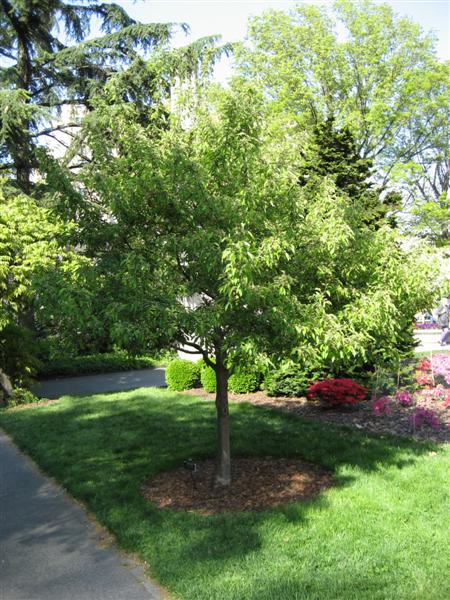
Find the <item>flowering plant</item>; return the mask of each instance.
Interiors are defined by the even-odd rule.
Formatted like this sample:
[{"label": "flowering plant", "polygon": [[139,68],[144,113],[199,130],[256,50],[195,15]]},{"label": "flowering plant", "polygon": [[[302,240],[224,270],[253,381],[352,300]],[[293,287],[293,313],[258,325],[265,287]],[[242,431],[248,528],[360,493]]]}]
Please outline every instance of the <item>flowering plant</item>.
[{"label": "flowering plant", "polygon": [[419,370],[415,373],[416,382],[420,385],[429,385],[432,383],[432,379],[430,374],[426,372]]},{"label": "flowering plant", "polygon": [[333,378],[317,382],[309,387],[306,394],[308,398],[314,398],[322,400],[333,406],[342,405],[352,405],[366,398],[368,390],[364,387],[349,378]]},{"label": "flowering plant", "polygon": [[436,323],[430,322],[427,322],[423,323],[415,323],[414,326],[415,329],[438,329],[438,325]]},{"label": "flowering plant", "polygon": [[418,407],[414,412],[411,417],[411,421],[414,428],[420,428],[424,424],[428,424],[434,429],[439,429],[441,424],[439,419],[436,413],[428,408]]},{"label": "flowering plant", "polygon": [[376,416],[380,416],[383,414],[390,414],[392,411],[392,397],[388,396],[384,396],[375,400],[373,404],[373,410]]},{"label": "flowering plant", "polygon": [[444,401],[444,406],[445,408],[449,408],[450,406],[450,389],[447,393],[447,394]]},{"label": "flowering plant", "polygon": [[411,406],[413,403],[413,396],[410,391],[406,390],[397,390],[395,397],[399,405],[404,406]]}]

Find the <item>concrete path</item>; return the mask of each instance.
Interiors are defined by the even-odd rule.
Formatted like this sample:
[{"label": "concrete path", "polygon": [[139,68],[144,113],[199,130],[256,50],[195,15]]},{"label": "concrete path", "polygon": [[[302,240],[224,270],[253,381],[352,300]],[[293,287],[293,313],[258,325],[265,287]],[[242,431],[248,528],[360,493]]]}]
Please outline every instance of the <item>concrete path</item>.
[{"label": "concrete path", "polygon": [[51,399],[57,398],[63,395],[86,395],[98,393],[127,390],[140,387],[165,387],[165,368],[156,368],[104,374],[88,375],[47,380],[38,382],[31,387],[32,391],[39,397],[43,397]]},{"label": "concrete path", "polygon": [[144,577],[143,570],[110,546],[88,519],[84,511],[66,496],[61,488],[39,473],[32,461],[22,455],[5,434],[0,429],[0,600],[160,600],[165,597],[161,590]]},{"label": "concrete path", "polygon": [[419,345],[415,348],[415,352],[439,352],[443,350],[450,350],[450,345],[441,346],[439,342],[441,334],[441,330],[415,330],[415,338],[419,341]]}]

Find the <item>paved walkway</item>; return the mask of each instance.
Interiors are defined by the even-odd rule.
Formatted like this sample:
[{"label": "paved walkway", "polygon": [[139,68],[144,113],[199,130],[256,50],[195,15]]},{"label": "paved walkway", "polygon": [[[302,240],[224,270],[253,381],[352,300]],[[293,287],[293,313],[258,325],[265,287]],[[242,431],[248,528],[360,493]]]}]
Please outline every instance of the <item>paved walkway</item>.
[{"label": "paved walkway", "polygon": [[0,429],[0,600],[159,600],[165,597],[161,591],[144,577],[142,569],[108,545],[80,507],[68,498],[61,488],[39,473],[33,463],[21,454]]},{"label": "paved walkway", "polygon": [[415,337],[419,342],[419,346],[415,347],[415,352],[439,352],[443,350],[450,350],[450,345],[441,346],[439,342],[441,334],[441,330],[415,330]]},{"label": "paved walkway", "polygon": [[47,380],[39,382],[32,386],[32,390],[37,396],[52,399],[57,398],[63,395],[87,395],[95,393],[100,393],[116,391],[122,391],[142,387],[165,387],[165,368],[155,368],[121,372],[117,372],[105,374],[88,375]]}]

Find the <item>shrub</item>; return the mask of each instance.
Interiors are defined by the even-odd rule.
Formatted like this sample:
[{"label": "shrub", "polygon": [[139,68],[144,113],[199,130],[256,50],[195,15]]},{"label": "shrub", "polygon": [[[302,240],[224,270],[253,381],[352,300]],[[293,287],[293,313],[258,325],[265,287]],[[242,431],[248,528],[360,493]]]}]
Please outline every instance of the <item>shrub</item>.
[{"label": "shrub", "polygon": [[228,386],[230,391],[236,393],[245,393],[257,391],[260,387],[261,378],[261,374],[257,372],[253,372],[241,370],[237,370],[236,372],[231,375],[229,379]]},{"label": "shrub", "polygon": [[310,376],[297,367],[293,366],[288,367],[284,366],[265,377],[264,384],[264,388],[268,396],[280,396],[299,397],[304,396],[308,388],[311,378]]},{"label": "shrub", "polygon": [[192,362],[184,359],[175,359],[169,363],[166,372],[166,382],[169,389],[176,391],[182,391],[196,387],[199,383],[200,372],[198,364]]},{"label": "shrub", "polygon": [[411,422],[414,428],[414,429],[421,428],[424,424],[428,425],[434,429],[439,429],[441,425],[440,419],[435,411],[422,407],[418,407],[411,416]]},{"label": "shrub", "polygon": [[308,388],[307,397],[322,400],[333,406],[342,405],[349,405],[357,403],[359,401],[364,400],[367,395],[368,390],[351,379],[347,378],[333,378],[315,383]]},{"label": "shrub", "polygon": [[[255,391],[260,389],[261,374],[257,372],[246,371],[242,369],[239,369],[229,377],[228,384],[229,391],[235,393],[246,393]],[[207,366],[203,360],[196,363],[200,365],[200,379],[202,387],[209,393],[216,393],[216,377],[214,369],[211,367]]]},{"label": "shrub", "polygon": [[26,328],[16,324],[10,323],[0,331],[0,364],[4,372],[8,374],[13,384],[20,386],[29,382],[39,368],[41,363],[37,357],[38,353],[38,345],[32,332]]},{"label": "shrub", "polygon": [[216,392],[216,377],[214,369],[210,367],[203,363],[203,367],[201,368],[200,377],[200,381],[202,386],[206,392],[212,393]]},{"label": "shrub", "polygon": [[20,387],[16,387],[13,391],[11,397],[4,400],[4,404],[8,407],[12,407],[22,405],[34,403],[40,401],[30,390]]}]

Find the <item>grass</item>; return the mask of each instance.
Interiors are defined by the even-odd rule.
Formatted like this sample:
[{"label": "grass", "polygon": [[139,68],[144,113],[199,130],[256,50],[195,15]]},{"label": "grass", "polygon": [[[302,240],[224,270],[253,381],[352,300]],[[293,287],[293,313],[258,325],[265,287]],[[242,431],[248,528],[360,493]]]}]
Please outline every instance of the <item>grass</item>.
[{"label": "grass", "polygon": [[195,398],[163,390],[139,390],[80,398],[66,397],[52,404],[0,411],[0,423],[38,464],[81,501],[109,528],[123,548],[136,553],[149,564],[149,573],[177,597],[192,600],[400,599],[441,600],[450,596],[448,541],[450,448],[387,437],[377,437],[343,428],[335,428],[286,416],[246,404],[231,406],[232,445],[235,456],[269,455],[274,456],[297,456],[326,465],[335,472],[337,486],[308,502],[260,513],[225,514],[207,517],[154,508],[140,496],[139,489],[144,480],[155,473],[179,465],[186,457],[201,458],[213,455],[215,444],[214,405]]}]

